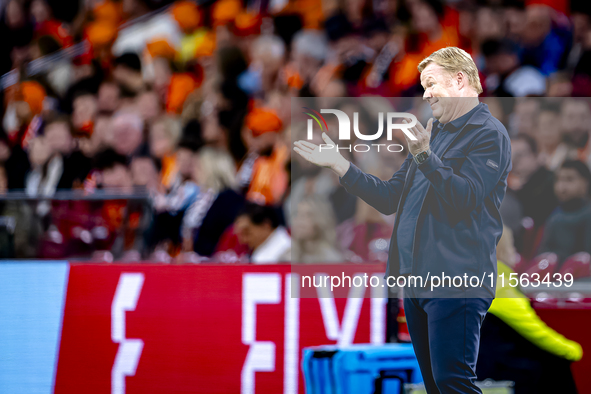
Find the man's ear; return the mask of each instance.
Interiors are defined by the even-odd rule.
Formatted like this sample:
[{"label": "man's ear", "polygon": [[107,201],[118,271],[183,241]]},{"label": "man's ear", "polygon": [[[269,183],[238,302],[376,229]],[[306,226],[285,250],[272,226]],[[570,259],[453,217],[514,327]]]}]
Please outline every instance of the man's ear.
[{"label": "man's ear", "polygon": [[457,84],[458,90],[462,90],[465,86],[467,81],[466,77],[462,71],[460,71],[456,74],[455,81]]}]

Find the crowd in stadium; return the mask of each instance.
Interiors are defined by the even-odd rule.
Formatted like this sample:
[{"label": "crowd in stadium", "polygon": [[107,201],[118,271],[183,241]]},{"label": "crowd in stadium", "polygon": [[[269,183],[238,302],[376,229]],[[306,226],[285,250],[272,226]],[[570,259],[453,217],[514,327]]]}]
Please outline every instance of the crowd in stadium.
[{"label": "crowd in stadium", "polygon": [[[5,0],[1,9],[0,69],[3,94],[0,146],[0,188],[6,196],[1,205],[2,224],[9,234],[0,238],[2,257],[73,257],[111,260],[200,261],[302,262],[385,261],[393,221],[347,194],[330,172],[292,158],[291,97],[422,97],[417,63],[440,47],[458,46],[471,54],[478,67],[486,101],[494,115],[506,123],[512,137],[513,167],[503,208],[504,221],[515,233],[515,246],[525,260],[544,252],[555,253],[560,264],[579,252],[591,252],[590,149],[591,114],[588,100],[573,98],[591,96],[591,6],[585,1],[458,0],[324,0],[218,1],[113,0]],[[388,180],[407,156],[405,152],[384,154],[364,168]],[[49,198],[68,189],[87,196],[114,189],[123,196],[102,201],[89,199],[21,200],[7,197],[20,191],[30,198]],[[148,205],[127,198],[142,191],[148,195]]]}]

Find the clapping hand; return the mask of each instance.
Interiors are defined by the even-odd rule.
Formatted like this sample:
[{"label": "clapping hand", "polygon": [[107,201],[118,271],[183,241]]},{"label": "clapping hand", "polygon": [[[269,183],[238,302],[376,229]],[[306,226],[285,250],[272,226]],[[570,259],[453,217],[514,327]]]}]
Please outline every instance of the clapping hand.
[{"label": "clapping hand", "polygon": [[294,150],[306,160],[313,164],[331,169],[336,172],[339,176],[343,176],[348,170],[350,163],[338,152],[337,145],[330,139],[326,133],[322,133],[322,138],[325,144],[321,145],[317,145],[305,140],[300,140],[295,142]]},{"label": "clapping hand", "polygon": [[[409,151],[413,156],[425,151],[429,148],[429,146],[433,124],[433,118],[430,118],[427,123],[427,127],[425,128],[417,121],[416,125],[408,130],[418,139],[414,140],[409,139],[405,133],[404,135],[406,140],[408,144]],[[410,123],[409,120],[403,120],[404,123]]]}]

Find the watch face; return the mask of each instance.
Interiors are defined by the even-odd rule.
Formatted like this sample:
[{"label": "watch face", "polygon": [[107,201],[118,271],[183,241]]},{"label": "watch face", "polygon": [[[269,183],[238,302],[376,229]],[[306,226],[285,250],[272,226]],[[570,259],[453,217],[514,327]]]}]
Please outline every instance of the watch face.
[{"label": "watch face", "polygon": [[415,157],[415,161],[418,163],[416,164],[421,164],[428,158],[429,154],[429,152],[427,151],[419,153]]}]

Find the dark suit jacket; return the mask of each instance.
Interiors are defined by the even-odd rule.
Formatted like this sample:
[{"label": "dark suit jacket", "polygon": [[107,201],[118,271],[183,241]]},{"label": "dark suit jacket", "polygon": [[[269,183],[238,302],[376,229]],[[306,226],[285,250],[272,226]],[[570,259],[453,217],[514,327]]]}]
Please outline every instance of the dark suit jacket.
[{"label": "dark suit jacket", "polygon": [[[391,241],[386,276],[404,274],[420,275],[425,281],[428,276],[444,274],[450,276],[486,276],[482,286],[489,296],[493,296],[496,278],[496,246],[502,233],[502,222],[499,209],[506,190],[508,173],[511,169],[511,149],[509,136],[503,124],[491,115],[486,104],[480,103],[477,109],[463,126],[455,131],[456,135],[440,157],[433,153],[418,167],[410,154],[397,172],[387,182],[365,173],[352,164],[340,181],[349,192],[358,196],[384,214],[392,214],[398,212]],[[413,182],[406,182],[413,177],[417,167],[431,183],[424,195],[417,221],[410,266],[401,266],[396,242],[397,238],[398,224],[404,201]],[[435,138],[439,121],[434,121],[431,141]]]}]

